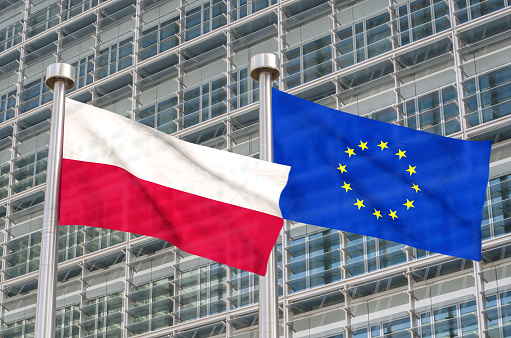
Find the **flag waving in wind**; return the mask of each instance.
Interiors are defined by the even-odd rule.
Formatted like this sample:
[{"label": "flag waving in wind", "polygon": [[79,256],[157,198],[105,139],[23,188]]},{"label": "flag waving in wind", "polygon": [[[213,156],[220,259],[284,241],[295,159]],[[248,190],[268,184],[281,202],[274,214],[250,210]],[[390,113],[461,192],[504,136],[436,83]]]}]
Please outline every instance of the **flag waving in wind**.
[{"label": "flag waving in wind", "polygon": [[289,167],[263,161],[182,141],[161,132],[118,115],[86,104],[66,99],[60,206],[60,225],[85,225],[129,232],[155,237],[168,241],[187,252],[214,260],[234,267],[264,275],[269,255],[277,239],[283,223],[278,204],[280,194],[286,183]]},{"label": "flag waving in wind", "polygon": [[166,240],[185,251],[264,276],[268,259],[285,219],[377,237],[444,254],[476,260],[481,259],[481,229],[482,209],[488,177],[491,142],[476,142],[457,140],[367,119],[326,108],[273,89],[274,164],[185,142],[110,112],[68,99],[66,103],[60,203],[60,225],[86,225],[146,235]]},{"label": "flag waving in wind", "polygon": [[291,166],[289,178],[280,198],[280,209],[285,219],[372,236],[443,254],[476,260],[481,260],[481,229],[482,211],[488,179],[491,141],[480,142],[466,141],[444,137],[368,119],[327,108],[273,89],[274,162]]}]

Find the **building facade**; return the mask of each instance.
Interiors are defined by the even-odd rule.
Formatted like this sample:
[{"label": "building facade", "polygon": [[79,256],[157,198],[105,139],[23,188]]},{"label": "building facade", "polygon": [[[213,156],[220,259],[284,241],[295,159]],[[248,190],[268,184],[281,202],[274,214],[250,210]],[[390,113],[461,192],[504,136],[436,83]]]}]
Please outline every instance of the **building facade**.
[{"label": "building facade", "polygon": [[[511,0],[45,0],[0,0],[0,291],[0,336],[5,337],[33,337],[52,93],[44,84],[46,66],[56,62],[68,62],[77,69],[77,83],[68,97],[106,109],[188,141],[249,156],[258,157],[258,83],[249,78],[249,58],[261,52],[276,52],[281,62],[281,75],[275,86],[294,95],[353,114],[459,139],[493,141],[489,182],[482,223],[483,261],[477,262],[445,256],[374,238],[286,221],[278,242],[280,335],[287,338],[411,337],[511,337]],[[257,337],[258,315],[258,276],[191,255],[161,240],[108,230],[79,226],[60,227],[56,337]]]}]

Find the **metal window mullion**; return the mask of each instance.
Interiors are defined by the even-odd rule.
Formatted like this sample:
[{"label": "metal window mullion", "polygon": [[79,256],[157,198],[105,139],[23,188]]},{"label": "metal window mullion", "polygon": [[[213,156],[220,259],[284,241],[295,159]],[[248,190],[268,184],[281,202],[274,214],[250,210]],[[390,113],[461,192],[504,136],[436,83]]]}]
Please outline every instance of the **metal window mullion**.
[{"label": "metal window mullion", "polygon": [[[177,300],[179,295],[180,295],[180,289],[177,283],[173,283],[173,294],[174,296],[172,300],[173,304],[173,312],[175,313],[179,313],[181,309],[180,304]],[[177,267],[177,266],[180,262],[180,255],[179,255],[176,250],[174,253],[174,257],[175,263],[173,266],[174,274],[174,281],[177,281],[181,279],[181,272]],[[178,320],[177,316],[173,316],[173,325],[175,325],[179,324],[179,320]]]},{"label": "metal window mullion", "polygon": [[[152,320],[154,316],[153,315],[153,305],[152,307],[153,301],[153,296],[155,285],[154,286],[154,281],[150,281],[152,282],[149,282],[149,290],[148,309],[148,328],[150,332],[152,329]],[[152,262],[151,265],[152,267]]]},{"label": "metal window mullion", "polygon": [[[56,42],[57,50],[55,55],[56,57],[56,63],[62,62],[61,54],[62,50],[60,42],[62,38],[62,35],[59,27],[56,29],[57,35],[57,44]],[[65,8],[60,1],[56,4],[59,6],[59,14],[56,16],[59,18],[59,22],[58,26],[64,22],[65,20],[64,16],[65,14]],[[76,84],[77,88],[78,84]],[[48,13],[49,15],[49,10]]]},{"label": "metal window mullion", "polygon": [[[471,1],[467,1],[466,4],[467,20],[467,22],[473,20],[472,16],[472,12],[471,8],[472,6]],[[477,3],[476,4],[477,6]]]},{"label": "metal window mullion", "polygon": [[488,181],[487,187],[486,196],[488,212],[488,219],[490,227],[490,238],[496,237],[495,236],[495,232],[493,218],[493,212],[492,205],[493,205],[491,197],[491,186],[489,182]]},{"label": "metal window mullion", "polygon": [[414,41],[413,31],[412,18],[411,7],[409,2],[407,2],[406,5],[407,13],[406,15],[408,23],[408,37],[409,41],[408,44],[411,44],[416,41]]},{"label": "metal window mullion", "polygon": [[[102,317],[104,318],[102,325],[101,331],[106,332],[107,330],[107,319],[106,321],[108,314],[108,291],[106,286],[106,293],[105,291],[104,301],[103,312]],[[99,330],[99,324],[98,326],[98,332]],[[98,303],[98,308],[99,306],[99,301]],[[98,316],[98,318],[101,317],[101,316]]]},{"label": "metal window mullion", "polygon": [[306,285],[306,289],[310,289],[310,277],[311,273],[310,268],[310,244],[309,246],[310,240],[310,236],[306,232],[304,241],[305,249],[305,271]]},{"label": "metal window mullion", "polygon": [[[87,289],[86,283],[84,281],[87,275],[87,270],[85,267],[85,262],[82,258],[81,263],[81,280],[80,278],[81,286],[81,294],[85,296]],[[86,319],[85,313],[80,309],[86,306],[86,300],[84,297],[80,297],[79,314],[79,323],[83,323]],[[85,331],[82,325],[78,325],[79,331],[79,337],[81,338],[85,336]],[[84,236],[85,238],[85,233]]]},{"label": "metal window mullion", "polygon": [[452,0],[449,4],[449,13],[452,30],[451,36],[452,42],[454,64],[454,68],[456,80],[456,87],[458,99],[460,127],[463,134],[462,138],[465,139],[467,138],[466,129],[467,129],[466,112],[466,107],[464,103],[464,99],[465,95],[462,84],[464,77],[462,70],[461,72],[462,60],[459,49],[461,48],[460,43],[458,36],[457,26],[458,24],[455,18],[455,6]]},{"label": "metal window mullion", "polygon": [[[250,284],[249,291],[249,303],[254,303],[258,302],[258,298],[256,301],[255,296],[256,287],[255,289],[255,283],[256,277],[258,280],[258,276],[257,276],[254,274],[249,274],[249,286]],[[260,286],[261,285],[258,285],[258,291]]]},{"label": "metal window mullion", "polygon": [[[178,94],[184,90],[184,85],[181,78],[184,74],[181,67],[177,67],[178,69],[177,83],[178,85]],[[184,123],[184,114],[183,110],[179,109],[177,111],[177,130],[179,131],[184,129],[183,124],[179,121],[182,117]],[[179,47],[177,51],[178,59],[178,65],[180,65],[185,61],[180,49]],[[184,95],[177,95],[177,107],[184,105]],[[179,22],[183,22],[186,18],[186,11],[179,10]],[[183,25],[179,25],[179,35],[183,37],[185,36],[185,32],[186,30]],[[184,0],[180,0],[180,8],[185,7],[188,3]],[[180,39],[179,46],[181,43]]]},{"label": "metal window mullion", "polygon": [[299,47],[299,60],[300,78],[300,84],[304,84],[305,83],[305,79],[304,72],[305,74],[304,64],[305,66],[304,59],[304,55],[303,50],[304,44],[303,46],[303,41],[299,42],[301,43]]},{"label": "metal window mullion", "polygon": [[197,318],[200,318],[201,297],[201,282],[200,284],[201,278],[201,269],[199,266],[198,271],[198,273],[196,279],[196,300],[195,304],[196,308],[196,312]]},{"label": "metal window mullion", "polygon": [[130,323],[130,316],[127,310],[129,309],[129,299],[126,295],[130,294],[133,289],[132,284],[128,282],[133,275],[132,268],[131,270],[130,264],[132,264],[133,258],[130,248],[131,235],[129,232],[127,242],[125,249],[125,256],[126,258],[124,264],[125,273],[124,276],[124,288],[121,310],[122,316],[122,320],[121,329],[123,333],[123,336],[128,337],[128,331],[127,327]]},{"label": "metal window mullion", "polygon": [[367,236],[363,235],[362,244],[361,242],[362,247],[363,255],[362,253],[363,259],[364,274],[368,273],[369,271],[368,259],[367,244]]},{"label": "metal window mullion", "polygon": [[[200,4],[200,35],[203,35],[205,30],[205,27],[210,28],[210,21],[208,24],[204,19],[204,18],[206,10],[210,12],[208,13],[211,14],[211,9],[210,11],[211,6],[207,7],[207,9],[204,8],[204,2],[201,6]],[[210,4],[210,1],[207,1],[208,4]],[[210,15],[210,19],[211,21],[211,17]]]},{"label": "metal window mullion", "polygon": [[[73,257],[77,257],[77,249],[79,241],[78,235],[79,231],[76,231],[76,226],[73,226],[72,228],[73,230],[72,235],[71,233],[73,240],[73,247],[72,254],[73,252]],[[68,246],[66,250],[66,259],[64,260],[68,260],[69,258],[69,243]],[[67,231],[69,235],[69,228]]]},{"label": "metal window mullion", "polygon": [[[66,228],[66,233],[64,234],[65,238],[64,256],[64,260],[67,260],[68,256],[68,253],[70,244],[70,240],[71,236],[75,237],[77,235],[75,234],[69,234],[69,233]],[[59,243],[60,241],[60,237],[63,237],[59,235],[57,235]]]},{"label": "metal window mullion", "polygon": [[[431,306],[429,310],[430,313],[429,314],[431,334],[434,337],[436,337],[436,327],[435,322],[434,311],[435,311],[432,306]],[[421,327],[422,325],[422,316],[421,318]],[[430,293],[430,298],[431,296],[431,291],[429,291]],[[480,336],[479,338],[481,338]]]},{"label": "metal window mullion", "polygon": [[[226,337],[231,337],[232,333],[232,327],[229,323],[231,318],[232,304],[232,303],[228,300],[232,298],[232,288],[230,284],[229,283],[225,283],[226,291],[226,314]],[[232,278],[232,269],[228,268],[226,270],[226,281],[230,281]]]},{"label": "metal window mullion", "polygon": [[[416,125],[416,130],[420,130],[421,129],[420,118],[421,113],[419,110],[419,103],[418,96],[414,96],[412,100],[414,101],[414,110],[415,108],[414,117]],[[414,80],[414,87],[416,87],[415,81],[415,77]],[[407,110],[406,107],[405,109]],[[407,113],[408,115],[408,112]]]},{"label": "metal window mullion", "polygon": [[[400,81],[396,73],[400,70],[400,68],[396,60],[396,56],[395,53],[392,57],[393,71],[394,87],[395,103],[398,108],[402,100],[399,94],[400,88]],[[397,22],[401,22],[398,19],[398,15],[395,15],[395,10],[394,6],[395,4],[394,0],[389,0],[389,16],[391,23],[394,19]],[[404,114],[400,114],[399,109],[396,109],[396,117],[398,122],[402,118],[404,123],[405,118]],[[396,36],[396,31],[394,25],[390,25],[391,31],[391,36]],[[391,39],[392,49],[393,51],[398,47],[396,43],[395,39]]]},{"label": "metal window mullion", "polygon": [[202,285],[205,285],[205,299],[200,299],[199,302],[199,311],[203,304],[202,304],[203,302],[206,307],[206,316],[209,316],[210,310],[209,300],[211,299],[210,296],[210,273],[211,265],[207,265],[206,268],[205,275],[205,283],[201,284],[200,285],[202,291]]},{"label": "metal window mullion", "polygon": [[[37,163],[38,161],[37,156],[35,156],[34,161],[34,166],[32,170],[32,185],[35,186],[36,177],[37,167]],[[41,90],[40,92],[40,98],[41,96]]]},{"label": "metal window mullion", "polygon": [[351,305],[351,297],[346,290],[346,285],[343,285],[342,290],[343,290],[344,298],[344,305],[343,309],[345,313],[345,318],[344,335],[346,338],[350,338],[352,337],[351,333],[352,333],[350,326],[351,326],[351,319],[352,314],[350,310],[349,312],[349,308]]},{"label": "metal window mullion", "polygon": [[[139,95],[140,91],[137,85],[139,78],[138,74],[137,69],[139,58],[138,54],[139,48],[138,40],[140,39],[140,33],[139,28],[141,24],[141,17],[143,9],[140,5],[140,2],[137,1],[135,5],[135,16],[134,18],[135,26],[133,30],[132,57],[133,68],[132,77],[131,117],[132,120],[135,120],[135,112],[139,106],[139,102],[137,99],[137,95]],[[132,235],[128,233],[128,240],[131,239]],[[157,49],[159,44],[157,41]],[[156,122],[156,115],[155,120]]]},{"label": "metal window mullion", "polygon": [[282,9],[282,0],[277,0],[277,22],[278,20],[277,29],[277,35],[278,33],[277,43],[278,55],[280,63],[279,66],[280,76],[278,80],[279,90],[284,91],[286,88],[283,79],[284,69],[283,65],[285,44],[286,43],[284,39],[285,31],[283,26],[284,16]]},{"label": "metal window mullion", "polygon": [[[332,2],[330,3],[331,7],[331,13],[332,29],[330,30],[331,42],[331,46],[332,60],[336,59],[338,55],[337,54],[336,48],[332,47],[338,42],[337,39],[337,34],[335,33],[335,29],[338,28],[337,20],[335,18],[336,11],[336,7],[334,3]],[[333,66],[334,72],[335,72],[339,71],[339,67],[337,63],[333,61]]]},{"label": "metal window mullion", "polygon": [[[236,70],[236,66],[230,61],[234,54],[231,45],[233,41],[231,30],[232,19],[230,15],[227,15],[227,25],[226,34],[227,38],[226,49],[226,73],[226,85],[227,103],[226,108],[227,112],[226,129],[226,149],[231,150],[233,143],[229,136],[233,132],[231,123],[228,121],[230,120],[229,116],[233,109],[230,103],[234,98],[234,93],[230,89],[233,84],[234,84],[232,76],[229,74],[234,70]],[[233,10],[233,6],[231,1],[227,1],[227,8],[226,10],[228,14]],[[231,309],[231,304],[227,301],[227,314]],[[226,325],[227,332],[230,332],[231,328],[231,325]],[[227,292],[229,298],[230,296],[230,287],[227,287]],[[227,269],[227,275],[230,277],[231,273],[230,269]],[[227,280],[231,280],[228,277]]]},{"label": "metal window mullion", "polygon": [[[378,238],[374,237],[374,242],[375,254],[376,270],[380,270],[381,268],[381,260],[382,258],[380,252],[380,241]],[[368,260],[369,258],[369,251],[368,253]]]},{"label": "metal window mullion", "polygon": [[429,0],[429,7],[430,15],[431,21],[430,19],[432,34],[436,34],[436,26],[435,21],[436,17],[434,11],[434,5],[432,2],[432,0]]},{"label": "metal window mullion", "polygon": [[206,272],[206,295],[205,304],[207,307],[207,315],[210,315],[210,308],[211,290],[211,265],[208,265]]},{"label": "metal window mullion", "polygon": [[364,54],[364,61],[369,59],[368,47],[368,43],[367,34],[368,32],[366,24],[367,20],[363,20],[362,23],[362,30],[361,34],[363,34]]},{"label": "metal window mullion", "polygon": [[[415,284],[415,280],[411,276],[412,269],[408,265],[406,269],[405,275],[407,279],[407,286],[409,305],[409,311],[410,327],[412,331],[411,334],[414,336],[413,331],[418,325],[422,327],[422,323],[417,321],[419,321],[418,314],[415,313],[415,303],[417,298],[413,295],[414,288]],[[410,262],[412,258],[412,253],[408,250],[406,250],[407,262]]]},{"label": "metal window mullion", "polygon": [[[241,303],[241,293],[242,295],[241,289],[242,291],[241,285],[242,287],[241,277],[239,272],[238,270],[237,277],[237,281],[236,285],[238,293],[236,297],[238,304]],[[250,294],[251,290],[250,279],[249,282],[249,288],[248,286],[249,292],[249,302],[250,300]]]},{"label": "metal window mullion", "polygon": [[[334,47],[338,40],[338,36],[334,30],[340,27],[338,22],[335,16],[339,11],[334,2],[331,3],[332,13],[332,23],[333,29],[331,32],[331,43]],[[341,109],[343,105],[341,101],[338,99],[338,95],[342,92],[342,88],[338,81],[333,81],[335,87],[336,109],[339,110]],[[338,53],[337,48],[332,48],[333,56],[335,57],[331,58],[336,62],[333,62],[334,66],[334,73],[340,70],[339,64],[337,63],[336,58],[341,55],[336,54]]]},{"label": "metal window mullion", "polygon": [[[197,116],[199,123],[203,122],[202,119],[202,115],[203,111],[205,108],[203,104],[204,89],[203,86],[204,82],[203,81],[202,83],[203,79],[201,75],[201,82],[200,82],[198,87],[199,91],[199,96],[197,97],[198,101],[198,109],[195,113],[199,116]],[[208,94],[206,94],[209,100],[209,92],[206,93]],[[199,139],[200,141],[200,136]]]},{"label": "metal window mullion", "polygon": [[441,135],[444,136],[446,136],[446,125],[445,127],[446,121],[444,113],[444,108],[443,99],[442,88],[438,88],[438,93],[439,103],[438,108],[440,116]]},{"label": "metal window mullion", "polygon": [[[61,310],[60,319],[61,320],[56,322],[56,331],[60,330],[58,329],[57,330],[58,324],[60,322],[60,323],[62,327],[60,329],[61,330],[60,335],[55,334],[57,338],[58,336],[62,337],[64,332],[63,333],[65,326],[66,308],[67,307],[63,307]],[[70,314],[70,315],[72,319],[72,314]],[[56,317],[58,318],[57,315]]]},{"label": "metal window mullion", "polygon": [[349,275],[345,267],[348,263],[348,255],[346,250],[347,248],[347,238],[346,236],[343,232],[339,231],[337,233],[339,234],[340,238],[340,250],[342,253],[342,260],[341,267],[344,267],[344,269],[341,269],[342,273],[342,280],[345,280],[349,278]]},{"label": "metal window mullion", "polygon": [[458,336],[461,336],[462,334],[461,316],[461,308],[460,303],[457,303],[456,306],[456,324],[457,326],[455,330],[458,332]]},{"label": "metal window mullion", "polygon": [[[391,35],[391,39],[392,50],[396,49],[398,46],[394,37],[398,33],[397,28],[398,24],[399,26],[399,19],[398,21],[399,16],[396,13],[395,1],[393,0],[389,0],[389,4],[387,10],[389,14],[390,27]],[[394,25],[394,22],[396,22],[396,25]]]},{"label": "metal window mullion", "polygon": [[94,47],[92,48],[94,53],[93,61],[93,68],[92,85],[90,90],[93,104],[97,99],[97,95],[95,91],[94,90],[94,82],[98,81],[99,79],[97,75],[97,71],[98,71],[100,67],[98,63],[96,61],[100,56],[99,50],[101,42],[99,38],[100,34],[100,31],[99,22],[101,18],[100,12],[96,10],[95,12],[96,16],[96,21],[94,25],[95,29],[94,37],[95,36],[96,37],[94,40]]},{"label": "metal window mullion", "polygon": [[478,328],[478,332],[480,338],[485,336],[485,332],[487,328],[487,322],[482,312],[486,309],[486,305],[485,301],[482,296],[482,292],[484,292],[485,288],[484,281],[479,274],[482,272],[482,266],[480,261],[476,262],[474,261],[473,267],[473,271],[475,282],[474,289],[475,287],[475,293],[477,310]]},{"label": "metal window mullion", "polygon": [[483,123],[483,116],[482,109],[483,111],[482,98],[482,93],[480,87],[479,76],[484,74],[477,74],[474,76],[475,92],[476,93],[472,94],[476,96],[477,106],[477,113],[479,121],[481,121],[480,125],[481,124]]},{"label": "metal window mullion", "polygon": [[[2,261],[1,260],[2,266],[2,270],[5,270],[7,260],[5,258],[7,251],[7,246],[4,244],[6,240],[7,236],[9,236],[7,232],[5,232],[4,241],[3,245],[2,246],[2,257],[1,255]],[[4,328],[5,330],[4,324],[5,312],[6,312],[4,307],[0,305],[0,329],[3,333]],[[0,304],[4,304],[5,302],[6,296],[4,292],[0,292]],[[2,285],[5,280],[5,274],[1,272],[0,277],[0,281]],[[7,223],[7,218],[5,222]]]},{"label": "metal window mullion", "polygon": [[502,304],[500,296],[502,294],[499,292],[497,292],[497,297],[496,295],[497,301],[496,299],[497,307],[498,318],[498,322],[499,334],[500,332],[502,337],[503,335],[503,330],[504,322],[502,316],[503,318],[502,308]]},{"label": "metal window mullion", "polygon": [[[207,119],[208,121],[212,113],[213,92],[213,88],[212,86],[213,82],[208,82],[208,97],[206,115],[207,113]],[[203,122],[202,119],[204,114],[205,113],[201,112],[200,119],[201,122]]]},{"label": "metal window mullion", "polygon": [[353,59],[354,65],[358,63],[357,48],[357,41],[356,24],[355,24],[353,16],[352,15],[352,20],[353,20],[351,24],[352,29],[351,33],[352,41],[352,49]]},{"label": "metal window mullion", "polygon": [[[74,309],[74,305],[70,305],[72,306],[69,306],[70,315],[69,319],[70,318],[67,326],[70,327],[71,334],[73,332],[72,327],[74,320],[75,313]],[[65,323],[64,325],[67,323],[63,322]],[[64,328],[66,327],[65,325]]]},{"label": "metal window mullion", "polygon": [[293,319],[293,314],[290,310],[288,306],[289,302],[288,301],[289,290],[290,288],[287,282],[291,280],[290,271],[286,267],[289,263],[289,257],[290,255],[287,250],[291,245],[289,237],[287,236],[285,232],[290,230],[291,222],[284,220],[284,225],[281,232],[282,236],[282,255],[283,273],[282,271],[283,281],[282,285],[283,289],[283,320],[284,338],[291,338],[293,335],[293,331],[290,326],[285,324],[290,323]]},{"label": "metal window mullion", "polygon": [[28,264],[30,261],[32,254],[33,243],[32,238],[32,234],[29,234],[28,237],[27,252],[27,257],[25,263],[25,273],[28,273]]}]

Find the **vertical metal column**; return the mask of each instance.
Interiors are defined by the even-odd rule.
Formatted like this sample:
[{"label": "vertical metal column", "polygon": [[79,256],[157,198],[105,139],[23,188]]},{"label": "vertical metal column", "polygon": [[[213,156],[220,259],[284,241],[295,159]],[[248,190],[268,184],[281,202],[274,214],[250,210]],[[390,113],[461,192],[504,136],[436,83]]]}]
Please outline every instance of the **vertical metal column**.
[{"label": "vertical metal column", "polygon": [[[462,56],[460,52],[461,47],[462,47],[460,38],[458,36],[458,29],[457,27],[459,23],[456,13],[457,4],[453,1],[448,1],[449,9],[449,17],[452,29],[452,34],[451,38],[452,42],[454,64],[453,68],[456,78],[457,101],[459,110],[459,114],[460,126],[462,134],[462,139],[467,139],[467,135],[466,131],[469,126],[467,125],[466,114],[467,110],[466,105],[464,100],[465,96],[465,90],[463,85],[462,85],[465,78],[464,72],[462,68],[463,62]],[[442,122],[443,128],[445,128],[445,124]]]},{"label": "vertical metal column", "polygon": [[[260,82],[259,87],[259,93],[260,111],[259,116],[260,142],[259,159],[266,161],[273,162],[273,144],[272,121],[272,105],[271,94],[272,82],[276,80],[280,74],[278,57],[272,53],[262,53],[252,57],[251,62],[251,77]],[[275,245],[269,258],[266,276],[259,276],[259,338],[275,338],[279,337],[278,285],[276,247]]]},{"label": "vertical metal column", "polygon": [[60,192],[60,180],[62,157],[65,98],[65,91],[73,88],[75,83],[75,70],[70,64],[62,63],[56,63],[47,67],[46,84],[54,93],[50,139],[47,170],[46,190],[45,194],[41,249],[35,324],[35,337],[44,338],[53,338],[55,334],[56,291],[57,277],[58,251],[59,204]]}]

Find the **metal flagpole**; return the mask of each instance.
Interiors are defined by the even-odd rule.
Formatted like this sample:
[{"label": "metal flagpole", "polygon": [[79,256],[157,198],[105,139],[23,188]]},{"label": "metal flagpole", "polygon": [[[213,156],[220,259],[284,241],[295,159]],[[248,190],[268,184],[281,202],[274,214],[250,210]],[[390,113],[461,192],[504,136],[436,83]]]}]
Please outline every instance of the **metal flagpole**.
[{"label": "metal flagpole", "polygon": [[65,91],[73,88],[75,83],[75,70],[70,64],[62,63],[57,63],[48,66],[46,76],[46,85],[54,92],[50,139],[49,148],[43,222],[39,273],[35,323],[35,337],[42,338],[53,338],[55,334],[56,306],[56,296],[58,249],[59,204],[60,192],[60,178],[62,158],[65,100]]},{"label": "metal flagpole", "polygon": [[[266,161],[273,162],[272,104],[271,95],[272,82],[276,80],[280,74],[278,57],[272,53],[262,53],[252,57],[251,62],[251,77],[260,82],[259,89],[260,113],[259,112],[260,143],[259,158]],[[266,276],[259,276],[259,338],[275,338],[279,337],[278,285],[277,270],[276,244],[271,253],[268,263]]]}]

